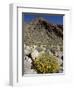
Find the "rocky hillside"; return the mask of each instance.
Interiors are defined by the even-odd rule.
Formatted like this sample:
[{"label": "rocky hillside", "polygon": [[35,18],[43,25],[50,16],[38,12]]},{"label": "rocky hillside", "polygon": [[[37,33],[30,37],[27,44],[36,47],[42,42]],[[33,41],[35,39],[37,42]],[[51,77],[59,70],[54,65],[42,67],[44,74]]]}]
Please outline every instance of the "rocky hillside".
[{"label": "rocky hillside", "polygon": [[41,18],[37,18],[33,20],[29,23],[25,24],[27,23],[24,23],[24,41],[26,45],[50,45],[48,46],[52,45],[56,45],[54,46],[59,45],[60,46],[61,45],[62,47],[63,43],[63,25],[58,25],[52,24],[40,17]]},{"label": "rocky hillside", "polygon": [[24,22],[24,60],[23,64],[24,62],[24,68],[23,66],[24,70],[24,74],[32,74],[47,73],[62,73],[63,71],[63,25],[57,25],[50,23],[44,19],[40,17],[38,18],[37,18],[28,23]]}]

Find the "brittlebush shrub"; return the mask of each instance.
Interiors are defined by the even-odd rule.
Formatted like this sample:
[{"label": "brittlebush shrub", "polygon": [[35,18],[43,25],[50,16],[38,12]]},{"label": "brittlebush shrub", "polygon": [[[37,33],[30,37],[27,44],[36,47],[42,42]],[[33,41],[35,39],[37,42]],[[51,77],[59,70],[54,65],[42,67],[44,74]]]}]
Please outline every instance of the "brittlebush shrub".
[{"label": "brittlebush shrub", "polygon": [[59,72],[60,66],[59,66],[57,58],[53,56],[46,53],[42,53],[44,54],[40,54],[39,57],[34,60],[33,64],[34,66],[33,67],[37,72],[38,73],[55,73]]}]

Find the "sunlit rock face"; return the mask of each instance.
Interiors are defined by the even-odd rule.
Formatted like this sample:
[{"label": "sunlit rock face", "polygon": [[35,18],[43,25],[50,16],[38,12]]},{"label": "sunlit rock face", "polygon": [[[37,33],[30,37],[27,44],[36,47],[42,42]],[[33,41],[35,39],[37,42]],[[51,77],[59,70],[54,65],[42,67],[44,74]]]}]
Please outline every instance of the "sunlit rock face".
[{"label": "sunlit rock face", "polygon": [[35,60],[36,57],[38,57],[39,53],[37,50],[34,50],[31,54],[32,58]]},{"label": "sunlit rock face", "polygon": [[24,58],[24,74],[36,74],[36,71],[33,69],[31,69],[32,63],[32,62],[31,58],[30,58],[26,56]]}]

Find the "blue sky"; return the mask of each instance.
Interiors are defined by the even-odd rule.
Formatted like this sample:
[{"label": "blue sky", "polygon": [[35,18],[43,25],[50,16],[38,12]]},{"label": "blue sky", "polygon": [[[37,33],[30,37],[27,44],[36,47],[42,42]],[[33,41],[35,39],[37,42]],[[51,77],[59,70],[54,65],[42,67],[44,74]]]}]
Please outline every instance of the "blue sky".
[{"label": "blue sky", "polygon": [[37,14],[29,13],[25,13],[23,14],[24,22],[28,22],[27,23],[32,21],[34,19],[38,17],[41,17],[45,19],[49,22],[55,24],[62,24],[63,26],[63,15],[54,15],[42,14]]}]

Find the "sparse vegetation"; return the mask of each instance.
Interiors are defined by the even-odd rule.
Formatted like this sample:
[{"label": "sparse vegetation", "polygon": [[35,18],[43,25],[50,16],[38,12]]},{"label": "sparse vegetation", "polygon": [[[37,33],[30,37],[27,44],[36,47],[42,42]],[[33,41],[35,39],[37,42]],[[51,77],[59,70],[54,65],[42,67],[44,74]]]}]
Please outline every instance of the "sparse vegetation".
[{"label": "sparse vegetation", "polygon": [[[24,27],[24,31],[25,29],[24,34],[24,41],[26,45],[51,45],[51,44],[56,46],[57,44],[60,45],[58,44],[62,45],[63,43],[62,37],[63,33],[63,30],[60,30],[63,28],[60,28],[57,26],[49,23],[45,20],[41,19],[43,18],[40,19],[41,18],[37,19],[34,21],[27,24],[25,28],[25,24]],[[33,24],[30,24],[31,23]]]}]

